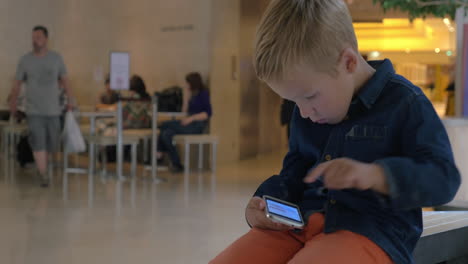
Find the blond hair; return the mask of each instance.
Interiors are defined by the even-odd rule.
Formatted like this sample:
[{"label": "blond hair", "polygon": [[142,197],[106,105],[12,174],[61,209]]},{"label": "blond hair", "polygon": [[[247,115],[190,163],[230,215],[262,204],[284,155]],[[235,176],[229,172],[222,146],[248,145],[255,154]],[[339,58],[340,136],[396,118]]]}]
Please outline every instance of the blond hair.
[{"label": "blond hair", "polygon": [[357,42],[350,14],[346,5],[343,0],[272,0],[261,20],[257,33],[254,55],[254,66],[258,77],[263,80],[282,80],[291,68],[304,65],[312,66],[315,70],[332,74],[336,74],[336,66],[343,50],[347,47],[351,47],[357,52]]}]

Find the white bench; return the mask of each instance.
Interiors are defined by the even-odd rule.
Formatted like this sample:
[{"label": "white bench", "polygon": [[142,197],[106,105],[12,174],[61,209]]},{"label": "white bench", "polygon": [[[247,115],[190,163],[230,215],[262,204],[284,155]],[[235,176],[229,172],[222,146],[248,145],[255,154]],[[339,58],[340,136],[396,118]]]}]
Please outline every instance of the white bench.
[{"label": "white bench", "polygon": [[214,173],[216,170],[216,163],[217,145],[219,141],[218,136],[214,135],[204,134],[198,135],[178,135],[174,136],[173,141],[176,144],[180,144],[184,146],[185,152],[185,160],[184,164],[185,168],[185,173],[188,174],[190,169],[190,145],[199,145],[198,165],[198,169],[202,169],[203,165],[203,145],[207,144],[211,144],[211,168]]},{"label": "white bench", "polygon": [[151,128],[147,129],[124,129],[123,132],[124,137],[129,137],[138,138],[143,141],[143,158],[144,162],[150,161],[149,160],[149,145],[151,141],[152,137],[152,133],[153,133]]},{"label": "white bench", "polygon": [[423,212],[423,224],[424,228],[423,233],[413,253],[415,260],[415,264],[459,263],[467,263],[468,249],[468,212],[464,211],[454,212],[456,211],[446,212],[438,211],[440,212]]}]

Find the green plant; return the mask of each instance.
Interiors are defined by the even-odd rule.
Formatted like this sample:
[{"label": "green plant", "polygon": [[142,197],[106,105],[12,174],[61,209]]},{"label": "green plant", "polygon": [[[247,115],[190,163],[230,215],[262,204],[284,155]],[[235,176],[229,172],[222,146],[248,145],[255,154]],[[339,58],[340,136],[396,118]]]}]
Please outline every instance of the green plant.
[{"label": "green plant", "polygon": [[444,17],[449,17],[454,21],[456,10],[460,7],[468,8],[468,0],[373,0],[374,4],[379,3],[382,8],[383,8],[384,12],[388,10],[394,9],[398,9],[404,12],[408,13],[410,21],[416,18],[426,18],[427,16]]}]

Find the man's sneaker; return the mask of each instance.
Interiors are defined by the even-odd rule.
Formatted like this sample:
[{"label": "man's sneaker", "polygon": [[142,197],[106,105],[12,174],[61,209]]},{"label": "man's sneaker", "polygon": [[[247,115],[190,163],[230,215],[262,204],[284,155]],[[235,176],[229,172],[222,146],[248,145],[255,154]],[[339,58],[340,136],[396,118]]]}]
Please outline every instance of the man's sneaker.
[{"label": "man's sneaker", "polygon": [[48,179],[42,179],[41,181],[41,185],[39,185],[43,188],[48,188],[50,183],[50,180]]},{"label": "man's sneaker", "polygon": [[40,181],[40,185],[42,188],[46,188],[49,187],[50,181],[49,177],[47,177],[38,173]]}]

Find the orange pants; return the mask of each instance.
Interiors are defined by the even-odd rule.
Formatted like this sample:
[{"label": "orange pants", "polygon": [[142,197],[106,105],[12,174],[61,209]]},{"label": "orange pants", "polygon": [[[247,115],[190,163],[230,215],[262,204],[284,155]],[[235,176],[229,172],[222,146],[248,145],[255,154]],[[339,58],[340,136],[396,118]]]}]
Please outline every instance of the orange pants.
[{"label": "orange pants", "polygon": [[313,214],[304,230],[297,234],[289,231],[282,232],[278,231],[264,230],[254,228],[236,241],[209,263],[212,264],[320,264],[372,264],[388,264],[393,263],[390,258],[380,247],[364,236],[348,231],[339,231],[329,234],[323,233],[324,225],[324,218],[323,214]]}]

